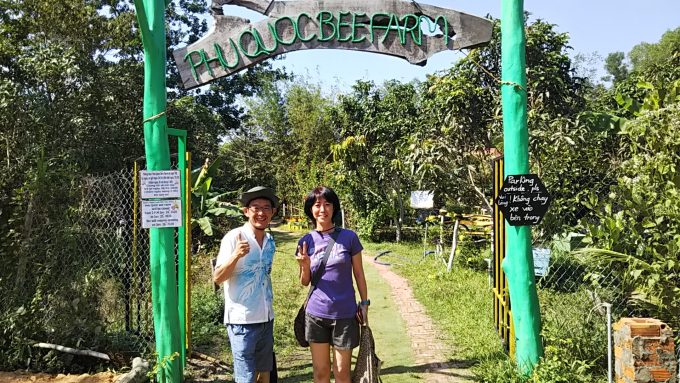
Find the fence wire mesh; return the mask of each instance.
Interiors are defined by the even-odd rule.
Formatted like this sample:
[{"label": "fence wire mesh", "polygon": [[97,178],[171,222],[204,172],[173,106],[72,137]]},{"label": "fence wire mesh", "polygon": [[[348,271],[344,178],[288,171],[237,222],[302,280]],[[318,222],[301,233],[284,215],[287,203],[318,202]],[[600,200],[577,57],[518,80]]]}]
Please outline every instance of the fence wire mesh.
[{"label": "fence wire mesh", "polygon": [[79,232],[81,239],[78,244],[79,255],[90,262],[90,270],[98,270],[101,276],[102,294],[99,310],[106,322],[106,331],[130,342],[133,350],[122,350],[143,352],[149,351],[153,338],[153,324],[151,306],[151,289],[148,251],[149,247],[148,230],[142,229],[140,217],[141,209],[135,199],[134,170],[127,169],[101,177],[87,177],[83,180],[82,197],[77,210],[77,223],[75,227]]},{"label": "fence wire mesh", "polygon": [[[25,307],[9,300],[21,289],[40,306],[39,314],[45,331],[36,340],[108,352],[107,347],[124,354],[127,360],[131,354],[143,354],[153,351],[153,327],[149,270],[149,250],[148,231],[141,228],[140,207],[135,201],[134,169],[125,169],[106,175],[85,177],[73,183],[71,189],[46,193],[27,203],[26,217],[33,217],[32,222],[27,220],[21,224],[30,231],[20,234],[29,239],[22,242],[20,251],[26,258],[17,262],[16,270],[0,272],[0,276],[16,274],[15,280],[0,277],[0,305],[4,310],[14,304]],[[646,314],[629,303],[630,294],[621,283],[625,265],[582,258],[573,254],[572,250],[585,245],[581,233],[569,234],[582,223],[595,222],[599,219],[589,207],[580,204],[569,210],[551,208],[540,224],[533,228],[535,248],[547,248],[552,250],[548,273],[537,279],[544,318],[548,312],[559,313],[564,326],[570,326],[569,318],[582,317],[605,330],[603,303],[611,303],[614,322],[622,316],[636,316]],[[607,177],[592,177],[577,190],[552,196],[554,200],[575,201],[578,193],[589,193],[601,201],[607,201],[617,182],[616,172],[612,171]],[[62,209],[69,205],[67,211],[57,214],[49,209]],[[657,318],[667,322],[674,322],[678,318]],[[557,186],[546,183],[548,190],[556,190]],[[429,238],[438,238],[436,227]],[[605,337],[599,340],[605,350]],[[449,255],[445,245],[444,256]],[[447,232],[443,238],[451,238]]]},{"label": "fence wire mesh", "polygon": [[[151,353],[154,349],[154,335],[149,258],[149,230],[142,227],[138,174],[132,168],[101,176],[89,176],[82,179],[81,196],[77,210],[75,227],[79,232],[78,251],[76,255],[90,261],[89,272],[98,272],[102,282],[98,311],[105,322],[103,329],[110,341],[118,351],[126,355]],[[178,266],[178,230],[174,229],[174,252],[175,266]],[[143,161],[138,161],[137,171],[145,170]],[[173,158],[172,169],[177,169],[177,164]]]},{"label": "fence wire mesh", "polygon": [[[131,168],[104,175],[79,177],[73,176],[64,182],[69,188],[36,190],[26,194],[21,223],[13,223],[17,228],[11,251],[17,254],[5,270],[0,270],[0,318],[5,326],[11,326],[16,334],[30,334],[31,341],[51,343],[73,348],[99,351],[110,355],[117,366],[128,365],[133,356],[150,355],[154,349],[154,337],[149,260],[149,230],[141,228],[141,203],[136,192],[135,171]],[[9,366],[25,364],[39,368],[48,365],[62,368],[74,363],[59,353],[34,355],[26,358],[18,352],[4,357]],[[175,241],[175,260],[177,265],[177,241]]]},{"label": "fence wire mesh", "polygon": [[[588,235],[593,227],[600,228],[625,207],[620,205],[622,169],[614,165],[603,174],[593,174],[586,167],[572,170],[577,176],[566,180],[570,175],[547,174],[542,178],[552,198],[552,205],[539,225],[532,226],[532,248],[550,254],[546,273],[536,277],[543,322],[544,343],[552,346],[563,347],[569,342],[583,347],[579,356],[605,369],[607,365],[607,307],[611,308],[612,324],[624,317],[643,317],[652,316],[677,328],[678,318],[649,311],[634,301],[634,288],[628,280],[631,272],[629,264],[613,257],[595,256],[590,253],[577,251],[583,248],[604,246],[595,239],[596,243],[591,243]],[[459,251],[456,256],[458,264],[465,263],[465,259],[474,259],[470,254]],[[451,238],[451,224],[444,231],[443,238]],[[470,239],[462,238],[463,252]],[[486,249],[475,249],[486,257]],[[492,260],[490,275],[495,275]],[[676,352],[680,358],[680,348],[676,347]],[[679,338],[676,330],[676,345]],[[579,187],[567,187],[575,184]],[[502,327],[501,321],[496,326]]]},{"label": "fence wire mesh", "polygon": [[[614,263],[608,262],[596,262],[591,258],[586,258],[575,255],[572,251],[588,246],[584,241],[583,224],[595,222],[599,219],[591,209],[581,204],[568,211],[549,209],[546,215],[539,225],[533,227],[533,248],[544,248],[550,250],[550,259],[548,271],[546,275],[538,279],[538,288],[543,289],[550,289],[558,292],[571,293],[581,290],[587,290],[595,305],[605,302],[611,303],[613,311],[621,315],[634,315],[635,311],[626,301],[626,292],[621,290],[620,278],[622,269]],[[587,193],[601,201],[606,201],[617,181],[615,175],[600,179],[591,179],[587,184],[583,185]],[[570,195],[552,195],[553,200],[558,198],[564,201],[577,201],[575,194],[583,191],[579,190]],[[552,186],[547,185],[549,191]]]},{"label": "fence wire mesh", "polygon": [[[603,362],[607,345],[606,330],[606,306],[611,304],[612,323],[616,323],[621,317],[637,317],[654,316],[643,308],[635,304],[633,298],[633,288],[625,282],[626,274],[630,272],[628,264],[605,257],[594,257],[578,252],[579,249],[599,246],[588,241],[588,225],[602,225],[603,219],[613,215],[621,209],[616,200],[619,169],[613,168],[605,175],[587,179],[578,190],[565,190],[556,185],[546,184],[548,190],[559,190],[560,194],[552,195],[553,200],[562,204],[561,208],[549,209],[546,215],[539,225],[532,227],[533,235],[533,249],[542,248],[550,250],[550,259],[547,274],[536,279],[541,301],[542,318],[559,322],[553,325],[564,327],[572,326],[576,323],[595,326],[597,330],[589,334],[594,337],[593,343],[603,350]],[[677,324],[677,318],[670,316],[657,318],[673,326]],[[598,201],[599,210],[586,201]],[[602,210],[601,206],[608,205],[613,207],[609,210]],[[676,353],[680,358],[680,348],[676,348]],[[565,209],[565,202],[572,205]],[[575,333],[572,328],[566,332]],[[676,345],[679,338],[676,331]]]}]

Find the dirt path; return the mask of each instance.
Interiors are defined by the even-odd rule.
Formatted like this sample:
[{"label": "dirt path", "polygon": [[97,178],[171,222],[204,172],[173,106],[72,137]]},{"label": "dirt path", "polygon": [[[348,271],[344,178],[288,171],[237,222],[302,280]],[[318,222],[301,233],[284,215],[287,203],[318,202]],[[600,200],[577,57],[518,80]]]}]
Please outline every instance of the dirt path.
[{"label": "dirt path", "polygon": [[407,280],[393,272],[388,266],[375,264],[370,257],[364,256],[364,263],[376,268],[383,279],[390,285],[392,298],[398,307],[399,313],[406,324],[407,333],[411,340],[412,349],[416,359],[416,364],[422,367],[425,372],[422,375],[423,381],[430,383],[459,382],[473,382],[473,373],[467,369],[456,368],[445,360],[445,352],[447,348],[438,336],[438,332],[431,320],[427,315],[424,308],[414,297]]}]

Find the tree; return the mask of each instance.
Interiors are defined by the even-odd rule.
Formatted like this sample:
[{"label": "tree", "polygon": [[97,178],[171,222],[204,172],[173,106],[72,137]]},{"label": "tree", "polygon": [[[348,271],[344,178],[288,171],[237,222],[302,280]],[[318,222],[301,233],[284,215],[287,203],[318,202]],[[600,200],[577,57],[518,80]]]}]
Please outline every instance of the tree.
[{"label": "tree", "polygon": [[605,60],[605,70],[610,75],[604,79],[608,81],[611,80],[614,84],[618,83],[623,80],[629,75],[629,71],[627,66],[624,61],[625,57],[623,52],[613,52],[608,55]]},{"label": "tree", "polygon": [[640,43],[632,48],[628,55],[631,62],[633,71],[642,72],[648,72],[654,69],[655,66],[662,65],[675,56],[680,55],[680,27],[670,30],[664,33],[658,43]]},{"label": "tree", "polygon": [[[78,205],[80,177],[86,173],[107,173],[130,167],[133,160],[142,156],[144,148],[141,128],[143,76],[142,47],[131,2],[90,0],[72,2],[35,0],[17,1],[0,0],[0,114],[3,124],[0,130],[0,144],[5,158],[0,163],[3,176],[0,185],[0,257],[9,260],[8,267],[0,271],[0,292],[7,297],[0,311],[0,321],[15,319],[16,309],[23,306],[35,319],[7,335],[13,339],[25,339],[27,335],[41,335],[58,343],[71,335],[67,329],[49,333],[48,315],[38,312],[47,309],[41,300],[46,291],[66,299],[76,299],[95,290],[81,289],[85,272],[83,264],[61,265],[59,255],[72,253],[79,234],[71,208]],[[189,130],[189,148],[200,157],[215,151],[219,137],[240,126],[241,110],[235,101],[239,93],[256,92],[261,85],[282,74],[265,65],[245,72],[211,91],[186,92],[177,88],[172,90],[166,115],[170,117],[169,126]],[[196,38],[208,27],[202,14],[205,8],[199,1],[169,2],[167,17],[169,50],[176,44]],[[86,343],[96,338],[97,324],[93,319],[91,328],[79,328]],[[12,356],[0,355],[4,367],[12,368],[20,359]],[[172,81],[175,66],[170,62]],[[94,308],[89,314],[99,315]],[[16,352],[16,342],[10,348]],[[70,269],[64,274],[62,267]],[[25,283],[20,289],[13,287]]]},{"label": "tree", "polygon": [[[540,175],[556,201],[551,207],[546,225],[572,225],[578,222],[579,199],[584,196],[573,195],[574,188],[584,187],[595,174],[606,174],[608,167],[606,159],[616,155],[616,140],[611,137],[617,126],[592,114],[586,114],[589,83],[583,78],[576,76],[568,54],[569,34],[556,32],[555,26],[540,19],[526,26],[526,40],[529,145],[532,170]],[[500,74],[500,45],[499,26],[497,21],[490,44],[472,51],[445,74],[428,78],[423,96],[427,119],[421,130],[412,135],[411,154],[408,159],[421,185],[441,190],[449,202],[467,210],[478,209],[484,205],[472,186],[482,190],[491,190],[490,154],[502,150],[499,82]]]},{"label": "tree", "polygon": [[234,161],[228,165],[240,184],[246,185],[259,178],[260,184],[272,186],[289,207],[296,207],[301,215],[301,202],[309,190],[320,184],[328,184],[328,176],[327,167],[330,160],[330,146],[337,138],[336,129],[330,124],[329,109],[332,103],[322,95],[320,87],[309,83],[302,79],[294,81],[285,81],[271,82],[255,96],[245,100],[248,110],[242,130],[231,137],[221,150]]},{"label": "tree", "polygon": [[402,235],[401,230],[405,212],[404,203],[413,187],[411,176],[405,161],[409,134],[419,123],[419,96],[416,85],[411,83],[403,84],[396,81],[386,82],[382,88],[378,88],[371,82],[358,81],[353,87],[353,94],[341,97],[337,107],[336,124],[341,127],[341,142],[333,146],[333,157],[337,181],[343,194],[360,216],[360,231],[371,236],[377,228],[391,219],[396,224],[396,241],[401,240]]}]

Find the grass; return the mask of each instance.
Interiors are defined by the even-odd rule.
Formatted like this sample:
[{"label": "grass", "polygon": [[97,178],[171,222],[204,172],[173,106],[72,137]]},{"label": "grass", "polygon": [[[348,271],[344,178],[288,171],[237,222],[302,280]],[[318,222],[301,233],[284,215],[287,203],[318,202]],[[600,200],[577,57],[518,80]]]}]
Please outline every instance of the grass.
[{"label": "grass", "polygon": [[[381,377],[384,383],[405,383],[419,380],[421,371],[415,365],[415,359],[411,347],[410,340],[406,332],[406,326],[398,312],[396,305],[391,296],[391,289],[385,280],[379,276],[377,269],[364,259],[364,266],[371,303],[369,311],[369,321],[376,344],[376,353],[383,362],[381,373]],[[355,356],[359,349],[355,349]]]},{"label": "grass", "polygon": [[486,272],[476,271],[454,266],[450,273],[446,271],[446,267],[441,260],[431,258],[421,259],[423,249],[421,244],[368,243],[364,245],[368,253],[374,255],[383,250],[391,250],[390,254],[379,259],[393,263],[393,270],[408,280],[416,298],[426,308],[427,313],[442,332],[442,338],[450,346],[447,358],[452,361],[459,362],[461,366],[469,366],[483,359],[503,354],[502,346],[493,324],[491,293]]}]

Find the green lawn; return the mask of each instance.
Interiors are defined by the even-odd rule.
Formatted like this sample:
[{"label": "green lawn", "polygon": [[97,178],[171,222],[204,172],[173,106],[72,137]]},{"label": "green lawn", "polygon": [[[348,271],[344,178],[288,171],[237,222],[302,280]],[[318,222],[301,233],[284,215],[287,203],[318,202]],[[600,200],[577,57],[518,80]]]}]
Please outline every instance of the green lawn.
[{"label": "green lawn", "polygon": [[420,371],[415,368],[415,359],[411,347],[410,340],[406,333],[405,324],[398,312],[396,304],[392,299],[389,285],[380,277],[376,268],[364,258],[364,265],[371,304],[369,311],[369,321],[376,343],[376,353],[383,361],[381,377],[384,383],[412,382],[418,380]]}]

